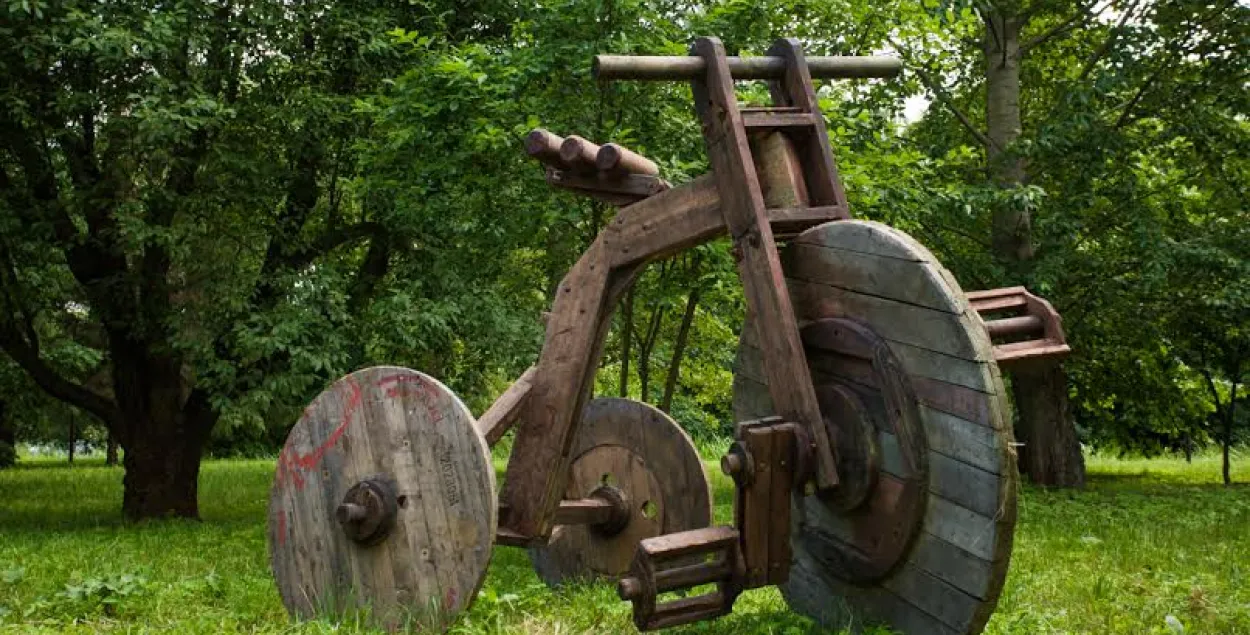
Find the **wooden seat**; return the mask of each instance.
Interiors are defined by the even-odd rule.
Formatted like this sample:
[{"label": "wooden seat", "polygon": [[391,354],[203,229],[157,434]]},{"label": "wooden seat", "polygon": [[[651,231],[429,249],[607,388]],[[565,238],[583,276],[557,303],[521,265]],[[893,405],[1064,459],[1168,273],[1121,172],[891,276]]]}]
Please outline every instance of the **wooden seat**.
[{"label": "wooden seat", "polygon": [[995,289],[969,292],[965,295],[972,307],[982,319],[992,342],[995,361],[1008,370],[1021,364],[1057,360],[1071,352],[1062,329],[1060,316],[1048,301],[1029,292],[1025,287],[1017,286]]}]

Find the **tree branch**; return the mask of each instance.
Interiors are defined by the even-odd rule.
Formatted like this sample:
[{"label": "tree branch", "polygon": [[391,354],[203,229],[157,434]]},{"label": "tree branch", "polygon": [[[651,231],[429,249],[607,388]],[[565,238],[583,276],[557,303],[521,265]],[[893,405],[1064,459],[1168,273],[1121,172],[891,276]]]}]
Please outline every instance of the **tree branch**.
[{"label": "tree branch", "polygon": [[1064,34],[1083,24],[1091,18],[1100,15],[1102,11],[1093,12],[1095,2],[1091,2],[1079,8],[1076,13],[1035,37],[1020,45],[1021,55],[1025,55],[1029,51],[1054,38]]},{"label": "tree branch", "polygon": [[38,386],[51,396],[68,404],[82,409],[95,415],[111,430],[118,430],[121,419],[121,414],[115,402],[63,377],[44,362],[32,344],[27,342],[6,322],[0,322],[0,346],[32,379]]},{"label": "tree branch", "polygon": [[998,147],[989,137],[979,130],[971,120],[953,101],[945,89],[940,86],[919,66],[913,68],[923,83],[935,96],[938,101],[949,110],[970,134],[986,149]]},{"label": "tree branch", "polygon": [[1097,62],[1104,57],[1116,40],[1127,21],[1135,12],[1139,6],[1140,0],[1132,0],[1121,16],[1120,20],[1116,24],[1110,31],[1107,36],[1086,62],[1079,76],[1079,80],[1084,80],[1092,70]]}]

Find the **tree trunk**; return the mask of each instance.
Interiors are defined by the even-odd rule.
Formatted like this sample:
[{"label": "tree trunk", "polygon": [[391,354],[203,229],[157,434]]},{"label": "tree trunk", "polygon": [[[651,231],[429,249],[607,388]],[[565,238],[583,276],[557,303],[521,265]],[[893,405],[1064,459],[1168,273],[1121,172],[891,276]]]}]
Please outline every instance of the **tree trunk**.
[{"label": "tree trunk", "polygon": [[118,443],[114,434],[110,431],[107,438],[106,453],[106,466],[114,466],[118,465]]},{"label": "tree trunk", "polygon": [[1081,488],[1085,481],[1085,469],[1079,441],[1076,436],[1074,425],[1069,417],[1066,378],[1060,364],[1046,364],[1013,372],[1013,392],[1019,417],[1016,427],[1017,437],[1025,444],[1018,448],[1020,472],[1028,474],[1032,482],[1042,485]]},{"label": "tree trunk", "polygon": [[68,427],[68,463],[71,467],[74,463],[75,455],[75,448],[77,441],[76,414],[72,412],[70,413]]},{"label": "tree trunk", "polygon": [[634,287],[631,286],[625,297],[622,309],[621,351],[620,355],[621,363],[619,382],[619,397],[628,399],[629,370],[631,355],[631,347],[633,328],[633,313]]},{"label": "tree trunk", "polygon": [[0,469],[11,467],[15,464],[16,458],[16,447],[17,443],[15,426],[11,424],[7,416],[7,403],[2,399],[0,399]]},{"label": "tree trunk", "polygon": [[198,476],[202,453],[216,417],[203,390],[190,390],[189,383],[183,378],[181,361],[178,357],[147,353],[142,343],[130,346],[113,346],[115,391],[122,414],[122,427],[119,440],[124,450],[123,513],[128,520],[170,517],[198,518]]},{"label": "tree trunk", "polygon": [[657,306],[653,311],[649,321],[647,333],[639,343],[638,373],[640,380],[640,400],[644,402],[650,402],[649,384],[650,374],[650,363],[652,354],[657,341],[665,310],[664,306]]},{"label": "tree trunk", "polygon": [[[1084,482],[1084,464],[1073,421],[1068,415],[1066,378],[1059,363],[1013,373],[1013,390],[1018,417],[1017,438],[1022,442],[1020,467],[1035,483],[1053,486],[1082,487]],[[1020,187],[1026,181],[1026,163],[1012,146],[1022,134],[1020,99],[1021,31],[1027,19],[1013,12],[1009,6],[989,11],[983,16],[986,28],[983,41],[986,77],[987,166],[991,180],[999,187],[1008,190]],[[992,211],[992,248],[994,255],[1017,279],[1026,277],[1028,263],[1034,255],[1031,231],[1031,213],[1028,207],[1014,202],[1015,197],[1002,196]]]},{"label": "tree trunk", "polygon": [[1230,396],[1224,419],[1222,446],[1222,474],[1224,486],[1232,485],[1230,458],[1230,448],[1232,444],[1233,429],[1235,421],[1235,415],[1237,400],[1238,381],[1234,380],[1231,385]]},{"label": "tree trunk", "polygon": [[[1011,147],[1022,133],[1020,105],[1020,51],[1019,38],[1023,20],[1018,16],[995,12],[987,18],[987,30],[984,41],[987,94],[986,98],[987,134],[990,144],[987,150],[987,162],[992,180],[1001,188],[1014,189],[1023,184],[1026,176],[1024,159]],[[1005,202],[994,206],[992,222],[992,246],[995,256],[1010,266],[1030,260],[1033,255],[1030,211],[1025,207]]]},{"label": "tree trunk", "polygon": [[661,402],[660,409],[670,413],[672,400],[675,392],[679,377],[680,366],[699,299],[699,290],[696,286],[689,293],[685,309],[676,339],[666,379],[665,387]]}]

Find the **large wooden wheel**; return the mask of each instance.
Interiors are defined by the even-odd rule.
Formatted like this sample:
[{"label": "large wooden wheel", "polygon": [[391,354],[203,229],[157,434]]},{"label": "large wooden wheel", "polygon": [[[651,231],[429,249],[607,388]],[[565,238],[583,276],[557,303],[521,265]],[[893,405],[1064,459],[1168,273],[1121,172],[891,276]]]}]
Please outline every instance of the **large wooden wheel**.
[{"label": "large wooden wheel", "polygon": [[[827,428],[838,445],[842,492],[795,498],[792,535],[795,562],[782,592],[793,609],[835,629],[883,623],[907,633],[975,633],[982,630],[997,602],[1007,572],[1016,515],[1017,472],[1002,383],[984,327],[952,277],[928,251],[902,232],[872,221],[838,221],[807,230],[790,243],[783,256],[784,269]],[[757,331],[770,327],[747,316],[735,371],[734,410],[739,421],[774,414],[756,341]]]},{"label": "large wooden wheel", "polygon": [[371,624],[390,630],[441,631],[472,603],[486,574],[497,523],[495,477],[488,447],[466,406],[444,385],[422,373],[397,367],[373,367],[350,374],[327,388],[307,409],[291,431],[280,456],[270,497],[268,533],[272,568],[285,606],[296,617],[342,617],[359,610]]},{"label": "large wooden wheel", "polygon": [[613,497],[621,497],[630,511],[627,523],[607,529],[588,525],[557,526],[548,542],[529,551],[536,572],[549,586],[556,587],[571,581],[618,578],[628,572],[641,539],[710,526],[712,518],[712,500],[709,484],[696,448],[684,430],[664,412],[648,404],[621,398],[598,398],[586,404],[574,444],[566,498],[579,499],[593,496],[603,488],[613,489]]}]

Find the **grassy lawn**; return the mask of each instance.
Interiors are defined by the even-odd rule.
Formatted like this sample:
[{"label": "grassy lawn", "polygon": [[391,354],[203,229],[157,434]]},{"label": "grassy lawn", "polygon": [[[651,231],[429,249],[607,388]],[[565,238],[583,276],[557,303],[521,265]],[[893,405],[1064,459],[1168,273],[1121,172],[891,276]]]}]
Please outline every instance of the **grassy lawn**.
[{"label": "grassy lawn", "polygon": [[[72,468],[41,461],[27,461],[19,468],[0,472],[0,632],[350,633],[364,630],[353,624],[290,623],[269,574],[264,526],[266,497],[273,470],[271,461],[212,461],[204,465],[201,483],[202,522],[170,522],[127,527],[120,522],[121,470],[90,463]],[[1095,457],[1089,461],[1090,483],[1084,492],[1054,492],[1025,487],[1008,585],[987,633],[1174,633],[1166,622],[1171,615],[1189,633],[1250,633],[1250,488],[1218,486],[1218,460],[1115,460]],[[552,593],[537,580],[523,551],[498,547],[481,596],[455,633],[632,633],[628,609],[605,584]],[[757,590],[743,595],[733,616],[676,632],[803,634],[814,630],[810,622],[789,612],[776,590]],[[718,517],[728,520],[732,487],[709,463],[715,482]],[[1250,461],[1239,459],[1235,479],[1250,481]]]}]

